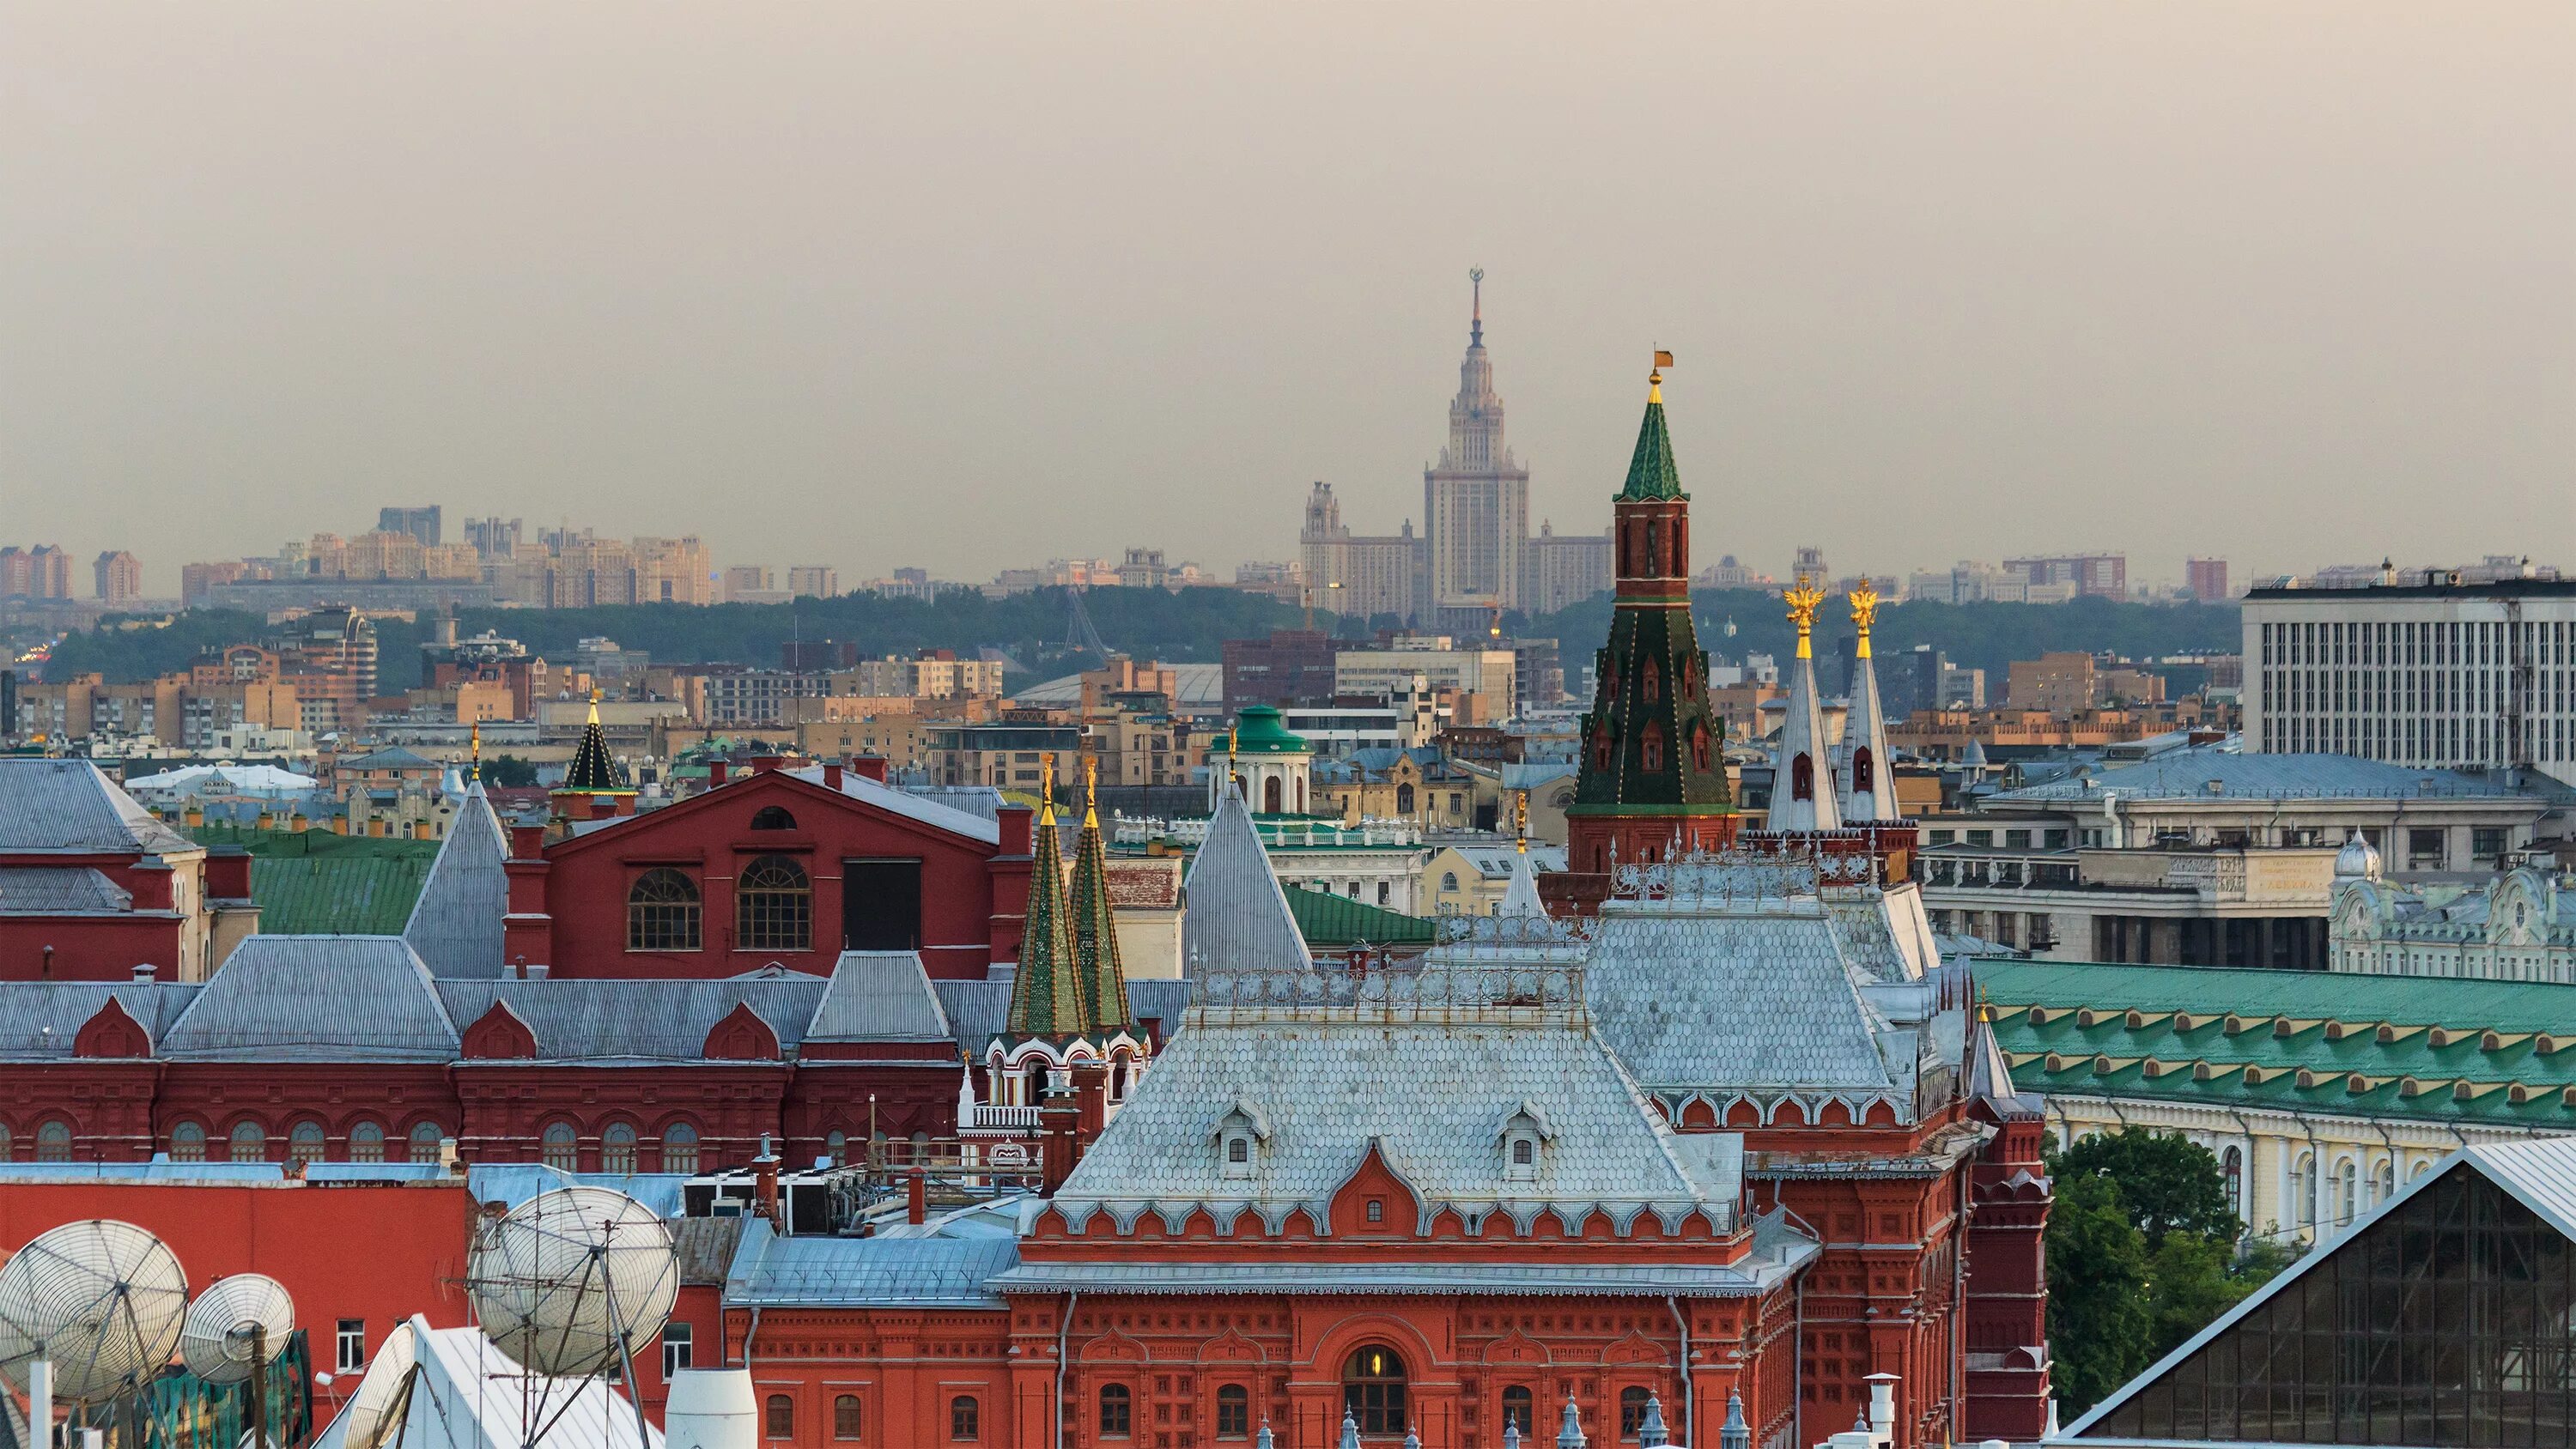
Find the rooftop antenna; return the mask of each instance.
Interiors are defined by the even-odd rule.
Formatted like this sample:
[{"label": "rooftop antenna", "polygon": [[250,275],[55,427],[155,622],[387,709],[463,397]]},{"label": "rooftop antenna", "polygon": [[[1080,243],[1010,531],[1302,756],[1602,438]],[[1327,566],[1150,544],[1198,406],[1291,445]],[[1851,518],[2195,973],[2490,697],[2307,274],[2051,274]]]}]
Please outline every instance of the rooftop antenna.
[{"label": "rooftop antenna", "polygon": [[65,1223],[32,1239],[0,1268],[0,1373],[27,1388],[29,1432],[40,1446],[51,1442],[53,1405],[57,1398],[86,1405],[132,1394],[165,1365],[178,1347],[188,1292],[184,1271],[165,1243],[141,1227],[109,1218]]},{"label": "rooftop antenna", "polygon": [[418,1364],[418,1344],[412,1322],[405,1320],[382,1343],[341,1417],[344,1449],[378,1449],[398,1431],[407,1417]]},{"label": "rooftop antenna", "polygon": [[1473,305],[1471,320],[1471,346],[1481,346],[1481,282],[1485,274],[1481,266],[1472,266],[1468,272],[1471,282]]},{"label": "rooftop antenna", "polygon": [[180,1351],[189,1370],[209,1383],[228,1384],[249,1380],[251,1387],[251,1443],[254,1449],[267,1449],[272,1441],[268,1416],[268,1374],[273,1346],[283,1344],[294,1331],[295,1317],[291,1295],[277,1280],[258,1273],[241,1273],[217,1280],[187,1309],[180,1337]]},{"label": "rooftop antenna", "polygon": [[[669,1230],[658,1216],[628,1195],[599,1187],[580,1185],[544,1192],[479,1228],[467,1264],[467,1293],[485,1333],[503,1353],[537,1376],[578,1379],[607,1376],[626,1386],[637,1418],[638,1444],[651,1443],[634,1369],[635,1350],[661,1332],[675,1304],[678,1286],[677,1256]],[[528,1430],[528,1443],[540,1442],[549,1424]]]}]

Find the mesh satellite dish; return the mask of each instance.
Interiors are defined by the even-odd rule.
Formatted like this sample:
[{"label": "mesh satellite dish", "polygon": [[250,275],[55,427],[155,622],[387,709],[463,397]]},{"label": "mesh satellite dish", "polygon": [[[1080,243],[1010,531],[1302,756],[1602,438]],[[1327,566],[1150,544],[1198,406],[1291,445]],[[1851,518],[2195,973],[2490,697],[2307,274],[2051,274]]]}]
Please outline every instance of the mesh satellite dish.
[{"label": "mesh satellite dish", "polygon": [[407,1320],[396,1327],[379,1348],[355,1394],[342,1413],[344,1449],[379,1449],[401,1424],[406,1416],[418,1361],[418,1347],[413,1326]]},{"label": "mesh satellite dish", "polygon": [[534,1373],[572,1379],[624,1372],[635,1351],[659,1333],[676,1302],[679,1264],[670,1233],[659,1217],[629,1196],[602,1187],[575,1186],[542,1193],[480,1228],[468,1259],[468,1293],[484,1331],[504,1353]]},{"label": "mesh satellite dish", "polygon": [[252,1376],[255,1358],[269,1359],[282,1350],[294,1329],[294,1307],[288,1291],[274,1279],[254,1272],[223,1277],[201,1293],[186,1314],[180,1339],[182,1357],[190,1371],[211,1383],[236,1383]]},{"label": "mesh satellite dish", "polygon": [[138,1226],[117,1220],[93,1219],[60,1225],[27,1242],[0,1270],[0,1373],[28,1386],[31,1399],[42,1398],[47,1416],[54,1398],[93,1404],[130,1392],[168,1363],[177,1347],[187,1303],[187,1281],[179,1261],[158,1238]]}]

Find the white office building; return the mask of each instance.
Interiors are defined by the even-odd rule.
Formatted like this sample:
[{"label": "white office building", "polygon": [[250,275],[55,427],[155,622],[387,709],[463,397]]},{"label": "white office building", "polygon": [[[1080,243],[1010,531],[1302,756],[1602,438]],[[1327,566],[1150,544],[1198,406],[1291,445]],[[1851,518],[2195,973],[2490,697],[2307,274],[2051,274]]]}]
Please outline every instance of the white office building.
[{"label": "white office building", "polygon": [[2526,576],[2473,584],[2454,573],[2384,570],[2376,584],[2341,588],[2263,587],[2244,600],[2244,739],[2249,753],[2346,753],[2400,765],[2443,768],[2531,768],[2576,785],[2576,581]]}]

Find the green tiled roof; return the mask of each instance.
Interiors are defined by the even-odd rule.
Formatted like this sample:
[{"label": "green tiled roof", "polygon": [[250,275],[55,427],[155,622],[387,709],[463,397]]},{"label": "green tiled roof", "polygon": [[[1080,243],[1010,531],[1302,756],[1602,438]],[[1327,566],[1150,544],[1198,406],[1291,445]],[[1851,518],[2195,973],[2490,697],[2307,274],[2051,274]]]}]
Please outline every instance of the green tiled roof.
[{"label": "green tiled roof", "polygon": [[1281,710],[1269,705],[1250,705],[1240,711],[1235,729],[1228,736],[1228,748],[1246,755],[1268,753],[1310,753],[1309,741],[1285,729]]},{"label": "green tiled roof", "polygon": [[1669,437],[1664,408],[1658,390],[1647,404],[1624,487],[1615,499],[1623,501],[1688,499],[1681,487]]},{"label": "green tiled roof", "polygon": [[1437,922],[1427,918],[1410,916],[1336,894],[1291,885],[1285,892],[1295,923],[1311,948],[1319,951],[1344,949],[1364,940],[1373,945],[1429,947],[1436,940]]},{"label": "green tiled roof", "polygon": [[404,928],[442,842],[434,840],[340,835],[326,830],[289,831],[200,826],[191,832],[201,845],[237,845],[253,855],[252,894],[261,909],[259,929],[262,934],[399,934]]},{"label": "green tiled roof", "polygon": [[2022,1091],[2130,1098],[2576,1131],[2576,985],[2244,969],[1985,960],[1975,966],[1978,990],[1993,1008],[1996,1035]]}]

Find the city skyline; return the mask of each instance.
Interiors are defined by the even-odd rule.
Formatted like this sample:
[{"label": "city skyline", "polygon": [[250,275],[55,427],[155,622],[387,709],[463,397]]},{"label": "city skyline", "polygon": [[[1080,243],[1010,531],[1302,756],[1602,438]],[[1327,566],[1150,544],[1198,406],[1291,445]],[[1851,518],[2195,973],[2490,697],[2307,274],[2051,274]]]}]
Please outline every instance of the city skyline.
[{"label": "city skyline", "polygon": [[[2566,10],[2530,4],[2444,17],[2400,9],[2188,6],[2064,16],[1708,12],[1602,34],[1571,16],[1494,14],[1467,31],[1420,11],[1347,15],[1329,27],[1268,16],[1030,12],[766,21],[460,12],[435,28],[361,10],[204,15],[139,25],[90,9],[13,17],[1,156],[20,199],[0,459],[15,535],[138,554],[158,595],[190,554],[244,554],[395,500],[709,540],[724,558],[830,563],[854,579],[917,563],[948,577],[1143,541],[1210,562],[1290,557],[1301,499],[1320,477],[1370,526],[1409,514],[1454,377],[1468,265],[1481,265],[1534,516],[1576,533],[1605,524],[1632,393],[1650,347],[1671,348],[1675,443],[1712,505],[1705,551],[1779,559],[1803,542],[1884,571],[2039,550],[2119,547],[2142,561],[2225,555],[2244,578],[2391,551],[2475,559],[2528,522],[2535,555],[2576,553],[2562,490],[2576,442],[2576,347],[2559,306],[2576,240]],[[1458,118],[1492,158],[1458,205]],[[971,76],[914,61],[965,41],[984,54]],[[99,498],[197,501],[125,510],[113,535],[97,528]]]}]

